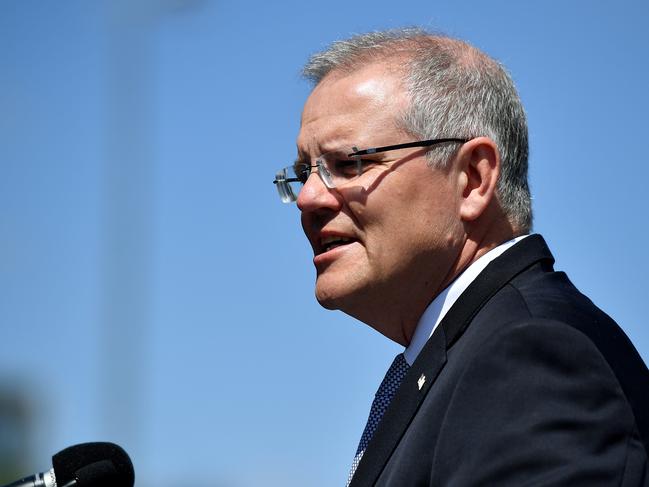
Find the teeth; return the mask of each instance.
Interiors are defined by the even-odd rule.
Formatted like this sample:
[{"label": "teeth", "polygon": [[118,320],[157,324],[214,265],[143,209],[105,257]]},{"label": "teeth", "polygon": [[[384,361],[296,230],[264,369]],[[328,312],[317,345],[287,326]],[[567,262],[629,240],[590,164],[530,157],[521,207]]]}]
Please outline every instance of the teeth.
[{"label": "teeth", "polygon": [[326,252],[338,246],[343,245],[347,243],[352,241],[353,239],[347,237],[337,236],[329,236],[321,239],[321,244]]},{"label": "teeth", "polygon": [[347,242],[351,241],[351,239],[346,237],[336,236],[330,236],[322,238],[321,243],[324,247],[325,246],[333,242]]}]

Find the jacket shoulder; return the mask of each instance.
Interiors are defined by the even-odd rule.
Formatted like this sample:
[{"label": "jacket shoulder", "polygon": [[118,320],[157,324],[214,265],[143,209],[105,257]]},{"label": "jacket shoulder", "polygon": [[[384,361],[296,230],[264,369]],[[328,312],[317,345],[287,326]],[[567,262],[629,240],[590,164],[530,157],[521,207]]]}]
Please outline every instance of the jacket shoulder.
[{"label": "jacket shoulder", "polygon": [[[442,425],[433,472],[446,482],[461,485],[518,485],[525,482],[546,485],[624,485],[628,475],[625,470],[629,458],[641,458],[633,466],[634,471],[646,468],[646,456],[630,406],[618,381],[601,352],[589,337],[576,328],[561,321],[531,316],[502,326],[484,338],[479,347],[460,367]],[[448,458],[461,458],[462,468],[456,469]]]}]

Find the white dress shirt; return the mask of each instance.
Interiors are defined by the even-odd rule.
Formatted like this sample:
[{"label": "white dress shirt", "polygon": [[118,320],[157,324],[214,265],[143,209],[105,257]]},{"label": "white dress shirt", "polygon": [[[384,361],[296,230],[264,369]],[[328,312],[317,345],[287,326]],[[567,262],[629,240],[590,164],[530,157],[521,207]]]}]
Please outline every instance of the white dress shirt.
[{"label": "white dress shirt", "polygon": [[464,291],[483,270],[491,262],[512,246],[528,236],[524,235],[508,241],[494,248],[475,261],[466,269],[430,303],[419,320],[411,341],[403,353],[408,364],[412,365],[425,344],[450,308]]}]

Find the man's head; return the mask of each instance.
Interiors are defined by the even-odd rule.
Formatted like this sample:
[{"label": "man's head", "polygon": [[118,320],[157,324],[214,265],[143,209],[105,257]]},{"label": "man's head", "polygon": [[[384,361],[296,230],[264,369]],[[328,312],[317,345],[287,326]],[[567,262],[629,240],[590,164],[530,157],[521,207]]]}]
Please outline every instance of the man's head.
[{"label": "man's head", "polygon": [[[527,232],[532,222],[527,181],[527,132],[524,113],[512,82],[499,64],[465,43],[414,29],[362,35],[333,44],[329,49],[312,57],[303,72],[316,85],[305,105],[298,142],[298,165],[318,166],[321,177],[311,173],[297,197],[304,229],[313,247],[317,272],[316,295],[324,307],[339,309],[366,322],[390,338],[407,345],[417,320],[428,303],[477,257],[513,235]],[[359,150],[424,140],[456,139],[425,148],[413,147],[349,157]],[[331,174],[340,175],[332,184]],[[333,151],[335,156],[319,157]]]}]

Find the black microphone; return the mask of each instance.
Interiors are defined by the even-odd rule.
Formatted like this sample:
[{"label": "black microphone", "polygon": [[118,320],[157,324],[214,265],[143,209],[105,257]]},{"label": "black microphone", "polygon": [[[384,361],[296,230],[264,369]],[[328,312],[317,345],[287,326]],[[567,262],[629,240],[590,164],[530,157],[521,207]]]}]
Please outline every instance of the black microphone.
[{"label": "black microphone", "polygon": [[4,486],[2,487],[134,487],[134,471],[132,463],[127,453],[120,446],[106,442],[94,442],[75,445],[67,448],[54,455],[52,459],[53,468],[46,472],[33,475]]}]

